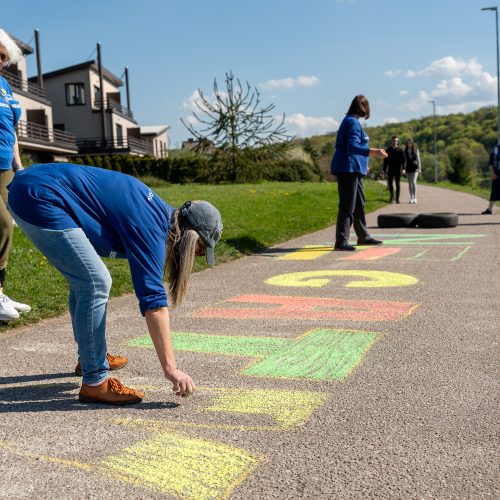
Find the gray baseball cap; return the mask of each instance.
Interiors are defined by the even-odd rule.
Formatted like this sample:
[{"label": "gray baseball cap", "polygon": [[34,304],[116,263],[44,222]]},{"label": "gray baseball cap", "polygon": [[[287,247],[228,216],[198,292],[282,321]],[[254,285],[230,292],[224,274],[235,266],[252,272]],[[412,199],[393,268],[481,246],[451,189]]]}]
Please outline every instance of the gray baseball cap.
[{"label": "gray baseball cap", "polygon": [[216,244],[220,239],[223,227],[220,213],[210,202],[196,200],[198,201],[187,201],[179,210],[181,218],[181,222],[184,226],[197,232],[204,242],[206,249],[206,257],[209,265],[215,266],[215,259],[214,248]]}]

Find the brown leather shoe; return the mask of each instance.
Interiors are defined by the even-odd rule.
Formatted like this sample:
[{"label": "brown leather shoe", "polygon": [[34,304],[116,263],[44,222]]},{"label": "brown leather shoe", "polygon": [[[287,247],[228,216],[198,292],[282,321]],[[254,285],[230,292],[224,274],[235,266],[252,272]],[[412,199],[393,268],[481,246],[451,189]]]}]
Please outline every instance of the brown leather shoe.
[{"label": "brown leather shoe", "polygon": [[115,405],[119,406],[140,403],[145,394],[141,391],[124,386],[120,381],[114,378],[107,378],[103,383],[98,386],[92,386],[83,384],[79,393],[79,400],[84,403],[93,403]]},{"label": "brown leather shoe", "polygon": [[[110,370],[118,370],[124,367],[128,364],[128,358],[119,356],[114,356],[108,353],[106,355],[108,362]],[[79,361],[75,368],[75,374],[78,376],[82,376],[82,371],[81,366]]]}]

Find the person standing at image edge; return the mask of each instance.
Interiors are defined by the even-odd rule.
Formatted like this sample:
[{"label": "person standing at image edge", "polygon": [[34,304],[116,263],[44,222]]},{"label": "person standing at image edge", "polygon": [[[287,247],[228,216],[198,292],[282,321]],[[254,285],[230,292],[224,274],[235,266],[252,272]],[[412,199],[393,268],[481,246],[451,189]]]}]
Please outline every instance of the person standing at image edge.
[{"label": "person standing at image edge", "polygon": [[417,200],[416,196],[417,190],[417,185],[416,183],[419,173],[421,173],[421,164],[419,151],[412,139],[411,138],[407,140],[404,154],[405,154],[405,169],[408,181],[410,200],[410,204],[416,204]]},{"label": "person standing at image edge", "polygon": [[360,118],[368,119],[370,115],[370,107],[367,97],[358,94],[352,101],[348,111],[339,128],[336,139],[335,150],[331,164],[331,173],[337,177],[339,198],[339,205],[336,229],[336,239],[334,249],[338,251],[352,251],[356,248],[349,244],[350,226],[354,225],[358,245],[379,245],[383,242],[370,237],[366,224],[364,208],[365,204],[365,198],[363,180],[368,171],[369,155],[382,159],[387,156],[384,149],[369,148],[369,139],[359,121]]},{"label": "person standing at image edge", "polygon": [[495,146],[490,156],[489,161],[489,166],[491,170],[491,190],[488,208],[481,214],[493,214],[493,209],[496,201],[500,201],[500,144]]},{"label": "person standing at image edge", "polygon": [[[387,179],[390,196],[390,202],[400,203],[400,183],[401,175],[405,165],[405,156],[403,151],[399,146],[399,140],[397,136],[392,136],[391,141],[391,146],[386,149],[387,156],[384,160],[383,171],[387,175]],[[394,182],[396,187],[395,194],[394,191]]]},{"label": "person standing at image edge", "polygon": [[[22,170],[22,165],[16,131],[16,127],[21,115],[21,107],[19,101],[14,99],[11,88],[7,80],[0,74],[0,321],[9,321],[19,318],[19,312],[30,312],[30,306],[13,300],[3,293],[6,276],[9,255],[12,243],[13,231],[13,225],[12,218],[8,211],[8,197],[7,186],[12,181],[15,171]],[[0,69],[10,64],[18,62],[21,58],[22,54],[18,46],[4,30],[0,28]]]}]

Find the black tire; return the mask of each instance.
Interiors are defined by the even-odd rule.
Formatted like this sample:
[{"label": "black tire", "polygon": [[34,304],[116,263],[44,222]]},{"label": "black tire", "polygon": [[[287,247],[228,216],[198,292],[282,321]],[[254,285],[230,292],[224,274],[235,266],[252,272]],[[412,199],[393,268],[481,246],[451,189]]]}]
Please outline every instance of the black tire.
[{"label": "black tire", "polygon": [[421,228],[447,228],[456,227],[458,224],[458,215],[455,213],[424,213],[418,215],[416,223]]},{"label": "black tire", "polygon": [[417,214],[411,213],[398,213],[394,214],[382,214],[378,216],[377,222],[379,228],[390,228],[413,227],[416,225]]}]

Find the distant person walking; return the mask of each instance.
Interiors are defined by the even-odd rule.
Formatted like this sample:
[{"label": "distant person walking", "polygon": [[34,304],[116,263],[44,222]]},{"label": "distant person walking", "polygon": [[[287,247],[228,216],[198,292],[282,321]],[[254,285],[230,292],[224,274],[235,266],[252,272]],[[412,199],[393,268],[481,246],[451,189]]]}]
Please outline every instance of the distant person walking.
[{"label": "distant person walking", "polygon": [[[405,156],[403,151],[399,146],[399,139],[396,135],[391,138],[391,146],[385,150],[387,154],[383,164],[383,172],[387,175],[387,179],[390,196],[390,202],[400,203],[400,183],[401,175],[405,165]],[[396,189],[394,194],[394,182]]]},{"label": "distant person walking", "polygon": [[209,264],[215,264],[214,248],[221,235],[222,223],[218,210],[206,201],[188,201],[179,209],[174,209],[138,179],[113,171],[92,167],[60,163],[36,165],[16,174],[9,188],[9,207],[18,225],[48,260],[67,279],[69,286],[69,306],[74,336],[78,345],[79,367],[84,379],[78,396],[81,402],[120,405],[139,403],[145,393],[126,387],[116,379],[109,377],[109,370],[122,368],[127,362],[127,358],[110,356],[106,347],[106,314],[112,276],[99,256],[127,259],[135,292],[165,377],[173,384],[173,391],[180,396],[189,396],[196,386],[190,376],[178,368],[171,342],[167,294],[163,282],[164,271],[166,267],[170,303],[177,307],[184,298],[195,255],[206,255]]},{"label": "distant person walking", "polygon": [[[7,321],[19,318],[19,312],[30,312],[31,306],[14,301],[4,294],[4,286],[6,279],[8,260],[12,243],[13,231],[13,225],[12,218],[7,208],[8,202],[7,186],[13,180],[14,172],[22,169],[22,165],[16,131],[16,127],[21,115],[21,107],[19,101],[13,97],[11,88],[8,82],[4,77],[0,75],[0,321]],[[18,46],[4,30],[0,28],[0,69],[12,63],[17,63],[21,59],[22,54]]]},{"label": "distant person walking", "polygon": [[490,155],[489,166],[491,170],[491,181],[492,179],[489,207],[481,214],[492,214],[494,206],[496,201],[500,201],[500,144],[497,144]]},{"label": "distant person walking", "polygon": [[405,150],[405,169],[408,181],[410,200],[410,204],[416,204],[417,200],[416,196],[417,192],[417,179],[420,172],[421,174],[421,164],[419,151],[414,142],[411,138],[407,140]]},{"label": "distant person walking", "polygon": [[331,164],[331,173],[337,177],[338,183],[339,205],[336,229],[336,239],[334,249],[340,251],[352,251],[356,248],[349,244],[350,226],[354,225],[358,245],[379,245],[383,242],[370,237],[366,224],[364,208],[365,204],[365,198],[363,180],[368,170],[368,157],[372,156],[383,159],[388,155],[383,149],[369,148],[369,139],[359,122],[360,118],[368,119],[370,115],[370,108],[368,100],[364,95],[358,95],[352,101],[349,109],[341,124],[337,134],[335,149]]}]

